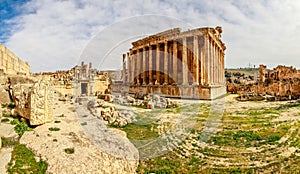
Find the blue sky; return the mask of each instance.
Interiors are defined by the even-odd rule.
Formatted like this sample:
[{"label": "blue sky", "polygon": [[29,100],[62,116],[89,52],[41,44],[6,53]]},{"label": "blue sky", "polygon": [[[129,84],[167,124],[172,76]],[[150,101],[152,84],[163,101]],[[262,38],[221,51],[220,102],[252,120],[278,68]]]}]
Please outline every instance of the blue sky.
[{"label": "blue sky", "polygon": [[166,0],[162,1],[156,0],[123,1],[119,0],[41,0],[20,1],[0,0],[0,42],[4,44],[23,60],[28,61],[33,72],[46,71],[54,71],[60,69],[69,69],[83,60],[94,62],[95,67],[102,69],[121,69],[122,53],[129,49],[131,41],[170,28],[178,26],[187,29],[202,27],[210,27],[223,26],[222,39],[227,46],[225,63],[227,67],[245,67],[250,63],[255,65],[264,64],[272,68],[279,64],[292,65],[300,69],[300,37],[299,33],[300,25],[300,1],[288,0],[209,0],[201,0],[197,1],[191,0]]}]

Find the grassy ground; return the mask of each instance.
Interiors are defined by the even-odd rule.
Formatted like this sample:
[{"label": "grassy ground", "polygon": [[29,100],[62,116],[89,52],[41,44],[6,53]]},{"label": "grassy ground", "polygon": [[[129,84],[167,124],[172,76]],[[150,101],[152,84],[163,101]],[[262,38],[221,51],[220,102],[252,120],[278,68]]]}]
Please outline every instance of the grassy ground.
[{"label": "grassy ground", "polygon": [[[177,145],[174,149],[160,156],[148,159],[141,160],[137,172],[140,173],[272,173],[276,172],[287,173],[300,173],[300,104],[289,104],[285,103],[266,106],[264,102],[255,102],[252,107],[238,107],[234,109],[226,109],[220,120],[211,120],[211,110],[215,107],[208,104],[195,104],[185,105],[180,108],[161,110],[153,110],[152,112],[142,113],[139,115],[137,121],[121,129],[125,131],[130,139],[139,140],[155,139],[172,128],[174,124],[171,118],[165,117],[168,114],[188,116],[181,120],[182,125],[186,125],[192,121],[195,123],[191,126],[188,126],[189,134],[182,139],[181,143]],[[211,126],[220,122],[222,122],[215,127],[218,131],[203,141],[202,137],[207,127]],[[164,131],[159,131],[162,125],[166,125]],[[208,124],[209,120],[212,123]],[[292,119],[288,118],[295,117]]]},{"label": "grassy ground", "polygon": [[[1,138],[2,142],[2,146],[3,148],[7,147],[11,147],[13,148],[11,161],[8,163],[8,167],[7,172],[10,174],[20,174],[27,173],[42,174],[46,173],[47,166],[46,162],[42,160],[38,161],[36,161],[34,153],[24,145],[20,144],[18,140],[13,140],[15,141],[2,137]],[[19,135],[19,139],[21,138],[23,134],[27,131],[31,131],[32,129],[27,122],[22,122],[21,123],[20,118],[14,118],[9,114],[4,114],[7,119],[11,120],[9,124],[15,125],[14,129],[17,134]],[[8,107],[12,105],[7,106]]]}]

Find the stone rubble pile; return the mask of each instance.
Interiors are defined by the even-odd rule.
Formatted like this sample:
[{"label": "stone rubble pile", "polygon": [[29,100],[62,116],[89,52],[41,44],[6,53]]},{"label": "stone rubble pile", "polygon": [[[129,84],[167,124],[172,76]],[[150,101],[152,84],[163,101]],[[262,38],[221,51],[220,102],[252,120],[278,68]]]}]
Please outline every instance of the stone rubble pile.
[{"label": "stone rubble pile", "polygon": [[[99,95],[98,98],[103,99],[108,102],[112,102],[118,104],[128,106],[137,106],[144,107],[148,109],[159,108],[171,108],[178,107],[179,105],[179,103],[175,101],[170,100],[169,98],[165,98],[161,97],[158,95],[147,95],[135,94],[133,98],[129,95],[117,95],[105,94],[101,94],[103,95]],[[143,96],[143,99],[140,98]]]},{"label": "stone rubble pile", "polygon": [[111,124],[115,126],[123,127],[135,120],[135,115],[133,112],[129,111],[117,111],[115,108],[115,107],[107,105],[107,103],[106,102],[102,100],[98,100],[97,102],[93,101],[89,101],[87,105],[88,110],[90,111],[92,115],[96,116],[98,119],[102,119],[108,122],[108,124]]}]

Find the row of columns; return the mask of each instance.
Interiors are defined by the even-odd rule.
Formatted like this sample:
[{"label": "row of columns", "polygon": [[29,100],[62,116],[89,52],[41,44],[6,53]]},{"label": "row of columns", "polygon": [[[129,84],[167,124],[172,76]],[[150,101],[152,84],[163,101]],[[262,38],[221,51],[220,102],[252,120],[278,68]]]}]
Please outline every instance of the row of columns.
[{"label": "row of columns", "polygon": [[[158,85],[170,85],[170,76],[177,84],[180,77],[181,80],[181,85],[189,85],[189,76],[193,76],[193,85],[207,85],[224,84],[225,80],[224,73],[224,54],[222,50],[214,40],[209,35],[203,36],[197,35],[193,37],[193,48],[189,48],[193,53],[191,58],[188,59],[187,36],[182,38],[182,55],[178,55],[178,48],[179,42],[175,40],[146,46],[138,49],[134,49],[129,53],[123,55],[123,84],[140,85]],[[191,65],[189,70],[188,64],[188,60],[190,60]],[[199,42],[201,36],[204,40],[204,42]],[[159,47],[164,44],[163,50]],[[172,50],[169,44],[173,44]],[[181,69],[180,74],[178,64]],[[163,81],[159,82],[162,77]],[[163,66],[160,65],[163,61]],[[181,63],[179,58],[179,57],[181,57]],[[162,75],[161,72],[165,72]]]}]

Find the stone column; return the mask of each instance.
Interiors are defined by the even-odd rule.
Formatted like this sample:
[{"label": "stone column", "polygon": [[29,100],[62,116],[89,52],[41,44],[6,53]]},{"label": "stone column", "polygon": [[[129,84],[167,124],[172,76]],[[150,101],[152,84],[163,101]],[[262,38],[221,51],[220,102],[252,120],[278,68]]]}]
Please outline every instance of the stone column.
[{"label": "stone column", "polygon": [[152,79],[152,74],[153,70],[152,63],[153,58],[152,53],[152,47],[150,44],[149,49],[149,85],[152,85],[153,77]]},{"label": "stone column", "polygon": [[216,69],[217,71],[216,66],[217,66],[216,57],[216,44],[217,43],[213,42],[213,64],[214,64],[213,68],[213,72],[212,72],[214,76],[214,79],[213,84],[216,84],[217,80],[217,73]]},{"label": "stone column", "polygon": [[187,38],[185,37],[183,37],[183,50],[182,57],[182,61],[183,81],[182,85],[188,85],[188,71],[187,56]]},{"label": "stone column", "polygon": [[224,60],[224,53],[222,49],[221,54],[221,62],[222,68],[221,66],[222,80],[222,84],[225,84],[225,71],[224,66],[225,68],[224,63],[225,63]]},{"label": "stone column", "polygon": [[156,85],[160,85],[160,46],[161,45],[157,44],[156,51]]},{"label": "stone column", "polygon": [[146,74],[147,72],[146,67],[146,63],[149,63],[147,62],[146,61],[146,49],[144,46],[143,50],[142,54],[143,53],[142,57],[143,61],[143,65],[141,66],[143,66],[143,70],[140,72],[142,73],[143,85],[146,85]]},{"label": "stone column", "polygon": [[178,52],[177,47],[177,42],[178,41],[174,40],[173,45],[173,79],[177,85],[178,79],[177,80],[178,70],[178,64],[177,59],[178,61],[177,54],[177,50]]},{"label": "stone column", "polygon": [[134,79],[136,78],[136,73],[137,69],[136,66],[137,56],[137,52],[138,51],[132,53],[132,84],[135,85],[136,84]]},{"label": "stone column", "polygon": [[202,44],[202,38],[205,39],[203,38],[205,37],[201,36],[200,52],[200,65],[201,69],[200,74],[201,82],[200,80],[201,85],[204,85],[205,76],[204,73],[204,62],[205,64],[204,59],[204,53],[205,45],[205,41],[204,39]]},{"label": "stone column", "polygon": [[123,68],[122,72],[123,84],[127,83],[126,82],[126,54],[123,54]]},{"label": "stone column", "polygon": [[218,72],[219,76],[218,83],[221,84],[222,79],[221,81],[222,76],[221,69],[221,60],[220,53],[220,49],[219,46],[217,50],[218,56],[218,70],[219,74]]},{"label": "stone column", "polygon": [[211,76],[210,81],[210,85],[213,85],[214,81],[214,73],[213,72],[214,62],[213,47],[213,42],[211,38],[210,43],[210,50],[209,48],[210,54],[210,78]]},{"label": "stone column", "polygon": [[139,50],[138,48],[135,56],[136,62],[135,67],[136,65],[135,69],[136,69],[135,73],[135,77],[137,80],[137,85],[141,84],[140,83],[140,71],[141,67],[140,69],[141,61],[141,56],[139,55],[141,55],[139,51]]},{"label": "stone column", "polygon": [[210,57],[211,53],[210,55],[210,44],[209,37],[208,35],[204,37],[204,44],[205,42],[204,46],[205,44],[204,51],[204,57],[205,55],[204,60],[204,72],[205,78],[204,83],[208,85],[210,84]]},{"label": "stone column", "polygon": [[131,56],[130,58],[129,53],[127,53],[127,62],[128,60],[127,64],[128,70],[128,75],[127,82],[125,83],[130,84],[131,80],[131,68],[132,70],[131,63]]},{"label": "stone column", "polygon": [[199,51],[198,40],[198,36],[194,36],[194,41],[193,45],[194,51],[193,49],[194,60],[193,64],[194,68],[194,80],[193,84],[195,85],[199,85],[199,57],[198,59],[199,55]]},{"label": "stone column", "polygon": [[127,67],[128,71],[127,72],[127,77],[128,77],[126,81],[126,84],[129,84],[131,80],[131,68],[132,70],[131,64],[131,60],[129,54],[129,52],[127,52]]},{"label": "stone column", "polygon": [[169,75],[168,70],[168,42],[165,42],[164,45],[164,85],[168,85],[168,73]]}]

